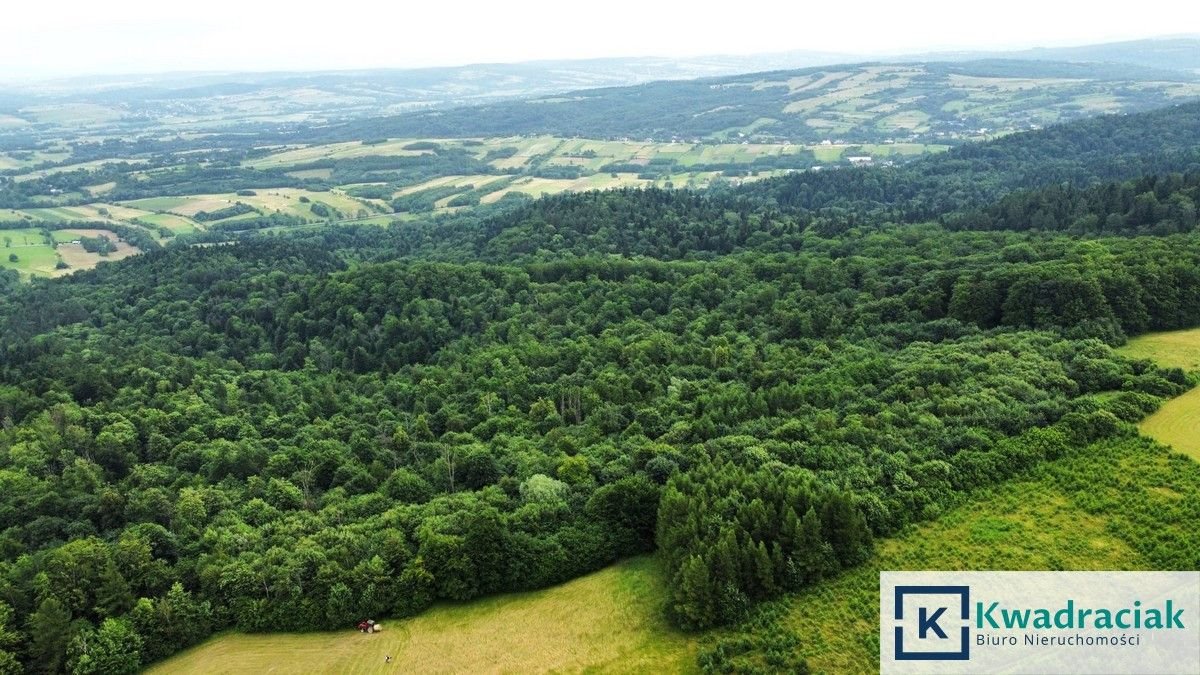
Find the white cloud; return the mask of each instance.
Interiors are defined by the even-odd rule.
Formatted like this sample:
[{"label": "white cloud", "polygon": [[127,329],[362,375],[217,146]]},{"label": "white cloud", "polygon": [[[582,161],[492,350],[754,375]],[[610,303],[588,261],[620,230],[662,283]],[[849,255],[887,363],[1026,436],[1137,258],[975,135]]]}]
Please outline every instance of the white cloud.
[{"label": "white cloud", "polygon": [[0,42],[0,77],[184,70],[251,70],[401,67],[560,58],[645,55],[687,55],[807,50],[878,54],[947,49],[1052,46],[1200,31],[1200,4],[1160,0],[1090,4],[1024,0],[986,4],[932,0],[809,3],[750,0],[728,3],[605,0],[589,3],[544,1],[383,3],[378,0],[344,0],[316,3],[267,3],[250,0],[211,0],[201,3],[154,0],[91,2],[19,2],[4,8],[5,37]]}]

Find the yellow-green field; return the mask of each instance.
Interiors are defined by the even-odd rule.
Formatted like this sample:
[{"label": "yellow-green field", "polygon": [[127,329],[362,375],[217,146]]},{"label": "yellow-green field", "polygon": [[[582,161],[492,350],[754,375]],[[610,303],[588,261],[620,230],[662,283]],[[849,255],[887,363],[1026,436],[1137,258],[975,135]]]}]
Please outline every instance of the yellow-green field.
[{"label": "yellow-green field", "polygon": [[1190,371],[1200,370],[1200,328],[1148,334],[1131,339],[1120,351],[1126,357],[1138,359],[1150,359],[1163,366],[1170,367],[1178,367]]},{"label": "yellow-green field", "polygon": [[[685,672],[695,670],[696,638],[670,629],[660,610],[665,598],[665,582],[656,558],[644,557],[630,560],[547,590],[494,597],[465,604],[441,605],[409,620],[383,621],[384,631],[368,636],[353,630],[330,633],[270,635],[223,635],[151,668],[150,673],[194,674],[273,673],[411,673],[648,672]],[[385,665],[386,654],[395,660]]]},{"label": "yellow-green field", "polygon": [[[1138,428],[1142,433],[1200,461],[1200,387],[1167,402],[1155,413],[1141,422]],[[1131,340],[1120,352],[1131,358],[1146,358],[1166,367],[1178,367],[1190,371],[1200,371],[1200,328],[1149,334]]]},{"label": "yellow-green field", "polygon": [[799,637],[801,653],[814,673],[866,673],[878,670],[879,572],[886,570],[1111,570],[1194,569],[1195,504],[1200,495],[1200,465],[1143,438],[1128,438],[1105,441],[1039,466],[1022,477],[975,494],[970,501],[931,522],[911,528],[898,537],[880,542],[872,559],[847,574],[785,599],[781,627]]},{"label": "yellow-green field", "polygon": [[[24,279],[34,276],[52,276],[56,274],[57,254],[53,246],[46,242],[41,230],[37,229],[13,229],[9,230],[0,230],[0,240],[5,248],[0,249],[0,268],[16,270]],[[10,255],[17,255],[17,261],[10,260]]]},{"label": "yellow-green field", "polygon": [[1200,388],[1196,388],[1176,398],[1166,402],[1158,411],[1138,424],[1142,433],[1200,461]]},{"label": "yellow-green field", "polygon": [[878,669],[878,643],[879,572],[886,570],[1142,570],[1149,566],[1129,545],[1109,532],[1105,520],[1074,506],[1060,491],[1037,479],[1012,482],[969,505],[952,511],[937,521],[920,526],[900,537],[882,542],[873,560],[834,580],[796,595],[791,601],[786,625],[800,637],[803,653],[814,673],[867,673]]}]

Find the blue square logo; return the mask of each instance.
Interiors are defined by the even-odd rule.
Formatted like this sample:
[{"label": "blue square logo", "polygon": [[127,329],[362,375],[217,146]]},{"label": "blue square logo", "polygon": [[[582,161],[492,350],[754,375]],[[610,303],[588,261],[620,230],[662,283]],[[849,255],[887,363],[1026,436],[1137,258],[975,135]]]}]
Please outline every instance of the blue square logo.
[{"label": "blue square logo", "polygon": [[[899,661],[928,660],[964,661],[970,659],[969,625],[969,586],[898,586],[895,590],[894,619],[899,623],[895,627],[895,659]],[[906,615],[905,598],[909,598],[909,610]]]}]

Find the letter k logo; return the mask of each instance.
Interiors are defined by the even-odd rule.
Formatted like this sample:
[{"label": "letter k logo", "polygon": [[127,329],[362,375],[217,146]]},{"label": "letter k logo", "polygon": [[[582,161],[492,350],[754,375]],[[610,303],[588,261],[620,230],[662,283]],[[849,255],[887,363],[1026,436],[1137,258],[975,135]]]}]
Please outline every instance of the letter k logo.
[{"label": "letter k logo", "polygon": [[947,607],[941,607],[930,616],[926,607],[920,607],[918,620],[919,636],[920,639],[926,639],[928,631],[931,630],[937,634],[939,638],[944,639],[948,637],[937,622],[941,615],[946,611]]},{"label": "letter k logo", "polygon": [[[963,661],[970,659],[969,622],[969,604],[970,588],[964,585],[952,586],[895,585],[894,590],[894,644],[896,661],[919,660]],[[907,623],[905,622],[904,607],[906,597],[910,598],[911,604]]]}]

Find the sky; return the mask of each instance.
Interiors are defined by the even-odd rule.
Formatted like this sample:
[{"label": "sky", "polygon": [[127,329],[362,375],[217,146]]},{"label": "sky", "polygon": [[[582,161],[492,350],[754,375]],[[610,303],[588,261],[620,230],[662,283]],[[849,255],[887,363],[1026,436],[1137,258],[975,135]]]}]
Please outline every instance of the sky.
[{"label": "sky", "polygon": [[20,79],[77,75],[190,71],[332,70],[377,67],[404,67],[616,56],[692,56],[712,54],[748,54],[800,50],[879,55],[954,49],[998,49],[1072,45],[1173,34],[1200,33],[1200,3],[1177,0],[1098,1],[1012,0],[996,3],[931,0],[833,2],[739,0],[735,2],[615,0],[582,3],[565,0],[452,1],[358,0],[271,2],[256,0],[207,0],[200,2],[161,0],[15,1],[3,7],[4,37],[0,42],[0,77]]}]

